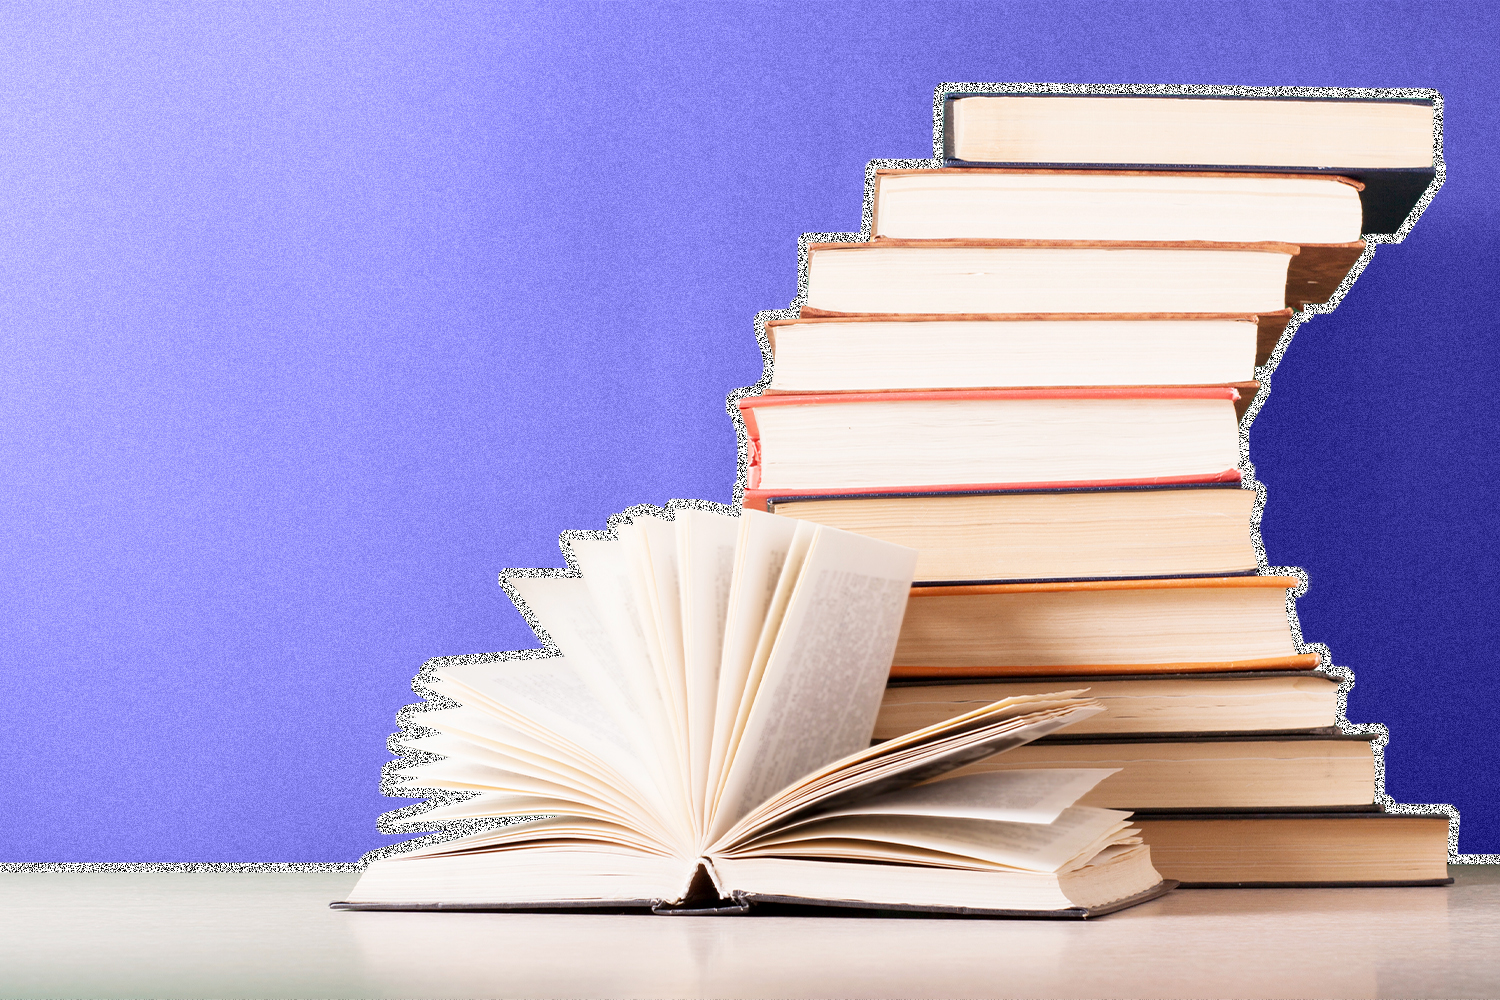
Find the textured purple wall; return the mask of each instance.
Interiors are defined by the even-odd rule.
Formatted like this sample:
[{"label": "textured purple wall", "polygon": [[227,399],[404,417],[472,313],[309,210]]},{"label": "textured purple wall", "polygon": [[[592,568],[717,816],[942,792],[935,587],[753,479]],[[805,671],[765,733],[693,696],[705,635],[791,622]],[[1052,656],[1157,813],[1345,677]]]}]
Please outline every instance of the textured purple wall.
[{"label": "textured purple wall", "polygon": [[1271,493],[1263,530],[1272,563],[1306,566],[1314,585],[1300,606],[1305,633],[1358,673],[1350,717],[1390,725],[1389,791],[1403,801],[1451,801],[1463,811],[1463,851],[1500,851],[1500,790],[1494,765],[1496,610],[1496,190],[1495,15],[1478,5],[1188,4],[599,5],[139,5],[0,9],[0,380],[6,822],[0,861],[349,861],[388,839],[373,832],[385,738],[425,657],[531,646],[531,636],[494,582],[507,565],[560,565],[559,530],[600,527],[612,511],[678,496],[728,500],[736,464],[724,393],[760,376],[752,316],[793,299],[799,232],[857,229],[865,160],[930,155],[930,93],[947,80],[1433,86],[1445,95],[1449,182],[1405,244],[1381,249],[1342,307],[1299,331],[1252,435],[1253,458]]}]

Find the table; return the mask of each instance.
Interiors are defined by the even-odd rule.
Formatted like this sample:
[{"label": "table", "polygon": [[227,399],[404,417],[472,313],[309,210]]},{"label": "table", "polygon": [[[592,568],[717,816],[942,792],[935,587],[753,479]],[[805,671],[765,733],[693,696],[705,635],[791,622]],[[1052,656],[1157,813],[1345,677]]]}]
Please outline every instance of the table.
[{"label": "table", "polygon": [[32,872],[0,874],[0,997],[302,998],[459,997],[1189,997],[1500,997],[1500,866],[1454,866],[1455,885],[1443,888],[1182,890],[1127,911],[1086,922],[814,917],[693,918],[579,914],[334,912],[325,904],[343,897],[356,876],[346,872]]}]

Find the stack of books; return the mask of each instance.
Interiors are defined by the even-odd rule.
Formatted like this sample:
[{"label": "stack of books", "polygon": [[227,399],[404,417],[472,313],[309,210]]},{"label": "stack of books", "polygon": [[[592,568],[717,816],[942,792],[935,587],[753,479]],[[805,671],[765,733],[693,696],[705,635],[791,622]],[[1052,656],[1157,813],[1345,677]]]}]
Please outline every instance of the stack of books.
[{"label": "stack of books", "polygon": [[873,169],[867,189],[868,239],[804,244],[801,309],[763,324],[769,379],[737,403],[745,428],[744,505],[917,548],[917,572],[875,736],[886,740],[1004,697],[1086,687],[1109,711],[970,771],[1059,767],[1118,768],[1081,802],[1134,811],[1161,875],[1190,885],[1434,883],[1447,880],[1448,817],[1393,814],[1380,806],[1373,739],[1343,719],[1340,674],[1298,641],[1292,608],[1299,577],[1273,571],[1258,550],[1258,491],[1248,472],[1246,417],[1290,321],[1338,294],[1366,256],[1362,233],[1396,233],[1435,184],[1434,99],[948,94],[942,108],[942,160],[914,169]]}]

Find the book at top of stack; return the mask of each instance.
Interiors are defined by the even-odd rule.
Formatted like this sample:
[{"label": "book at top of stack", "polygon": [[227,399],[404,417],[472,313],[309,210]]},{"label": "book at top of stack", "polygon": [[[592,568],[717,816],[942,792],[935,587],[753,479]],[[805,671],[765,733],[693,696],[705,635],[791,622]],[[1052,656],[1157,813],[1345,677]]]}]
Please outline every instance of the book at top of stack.
[{"label": "book at top of stack", "polygon": [[1163,875],[1192,884],[1422,883],[1446,880],[1447,819],[1385,814],[1377,804],[1373,738],[1342,729],[1338,681],[1298,644],[1289,610],[1298,578],[1270,574],[1251,541],[1256,492],[1240,482],[1241,420],[1260,387],[1257,379],[1297,309],[1332,298],[1367,248],[1362,234],[1397,232],[1435,177],[1432,100],[950,94],[944,104],[941,166],[872,171],[869,241],[808,243],[800,312],[765,323],[770,375],[762,394],[738,400],[749,446],[744,505],[876,537],[918,550],[915,578],[875,736],[887,739],[997,698],[1084,683],[1109,711],[1003,758],[969,765],[968,774],[1027,767],[1118,768],[1080,801],[1139,813]]}]

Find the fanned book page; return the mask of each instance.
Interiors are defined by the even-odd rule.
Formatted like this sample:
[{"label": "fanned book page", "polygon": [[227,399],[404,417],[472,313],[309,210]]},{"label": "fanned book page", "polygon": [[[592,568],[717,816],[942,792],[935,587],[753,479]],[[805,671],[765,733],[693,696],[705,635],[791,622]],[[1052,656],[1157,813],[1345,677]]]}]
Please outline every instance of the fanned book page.
[{"label": "fanned book page", "polygon": [[1033,693],[996,701],[871,745],[916,566],[916,551],[838,529],[755,511],[676,503],[662,512],[640,507],[612,521],[612,532],[563,540],[577,573],[510,577],[508,589],[556,653],[458,659],[433,671],[432,688],[455,706],[417,713],[400,742],[417,756],[398,771],[406,793],[443,796],[420,820],[446,830],[370,864],[343,909],[649,908],[657,912],[743,912],[760,903],[792,903],[1003,914],[1040,913],[1089,916],[1166,891],[1127,813],[1075,804],[1114,771],[1102,767],[1007,770],[953,777],[952,772],[1104,711],[1079,690]]}]

